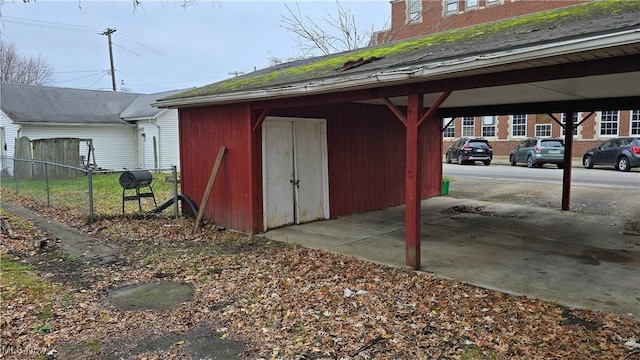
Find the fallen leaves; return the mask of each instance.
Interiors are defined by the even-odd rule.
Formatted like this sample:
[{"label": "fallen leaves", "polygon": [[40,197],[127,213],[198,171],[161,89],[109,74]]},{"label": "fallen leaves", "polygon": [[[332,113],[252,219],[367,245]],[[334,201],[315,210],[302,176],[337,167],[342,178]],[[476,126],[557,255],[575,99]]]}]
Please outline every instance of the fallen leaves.
[{"label": "fallen leaves", "polygon": [[[56,285],[57,291],[43,293],[44,298],[34,303],[26,291],[13,288],[2,280],[2,295],[12,294],[12,302],[2,302],[0,342],[22,349],[29,347],[48,351],[63,351],[64,347],[91,344],[83,349],[97,359],[107,345],[122,349],[132,348],[139,339],[186,333],[200,326],[216,329],[217,338],[224,341],[241,340],[246,343],[245,357],[251,359],[418,359],[444,358],[529,359],[540,358],[585,359],[632,359],[638,352],[640,323],[612,314],[567,308],[528,297],[517,297],[419,273],[389,267],[335,254],[292,246],[206,226],[194,237],[191,219],[171,219],[159,216],[102,218],[90,225],[67,213],[48,208],[38,208],[42,213],[72,225],[120,248],[120,258],[114,264],[99,266],[77,262],[71,267],[68,258],[54,256],[57,246],[54,240],[43,250],[33,249],[33,239],[46,236],[25,219],[6,215],[15,237],[3,235],[1,248],[3,255],[19,249],[24,256],[19,260],[32,267],[31,273]],[[121,311],[109,304],[108,291],[123,286],[156,281],[188,282],[195,287],[194,298],[169,311]],[[156,349],[138,354],[137,358],[183,359],[189,357],[186,348],[189,342],[179,338],[165,350]],[[43,319],[47,303],[49,315]]]}]

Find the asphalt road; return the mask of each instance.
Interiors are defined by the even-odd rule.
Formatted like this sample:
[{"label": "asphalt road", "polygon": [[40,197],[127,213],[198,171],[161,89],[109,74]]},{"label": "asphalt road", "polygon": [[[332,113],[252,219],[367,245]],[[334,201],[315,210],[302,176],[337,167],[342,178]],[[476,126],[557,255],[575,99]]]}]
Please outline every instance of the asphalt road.
[{"label": "asphalt road", "polygon": [[[458,178],[502,180],[530,183],[549,183],[561,185],[563,177],[563,170],[551,165],[546,165],[542,168],[528,168],[524,166],[512,166],[496,164],[485,166],[479,162],[474,165],[443,164],[443,175]],[[635,169],[631,172],[623,172],[617,171],[612,168],[599,168],[589,169],[572,167],[571,185],[579,186],[616,189],[634,189],[640,202],[640,169]]]}]

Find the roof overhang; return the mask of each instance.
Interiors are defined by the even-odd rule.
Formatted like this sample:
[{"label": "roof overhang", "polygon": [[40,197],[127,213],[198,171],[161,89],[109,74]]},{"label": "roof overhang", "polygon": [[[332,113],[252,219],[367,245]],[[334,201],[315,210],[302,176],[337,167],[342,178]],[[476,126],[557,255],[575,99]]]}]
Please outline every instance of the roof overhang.
[{"label": "roof overhang", "polygon": [[[262,101],[311,96],[321,94],[353,91],[422,83],[428,83],[432,86],[419,86],[421,92],[425,94],[425,104],[431,104],[443,90],[452,90],[453,94],[442,104],[441,109],[474,109],[478,111],[481,107],[503,105],[560,102],[576,102],[613,98],[632,98],[640,96],[640,37],[640,28],[624,31],[571,39],[468,56],[409,64],[372,72],[362,72],[269,88],[240,91],[188,98],[160,100],[153,106],[175,108]],[[396,96],[390,93],[390,99],[399,106],[406,105],[406,93]],[[363,96],[350,101],[381,103],[378,96]],[[583,69],[572,69],[573,65]],[[378,93],[369,91],[362,94]],[[548,73],[552,69],[557,73]]]}]

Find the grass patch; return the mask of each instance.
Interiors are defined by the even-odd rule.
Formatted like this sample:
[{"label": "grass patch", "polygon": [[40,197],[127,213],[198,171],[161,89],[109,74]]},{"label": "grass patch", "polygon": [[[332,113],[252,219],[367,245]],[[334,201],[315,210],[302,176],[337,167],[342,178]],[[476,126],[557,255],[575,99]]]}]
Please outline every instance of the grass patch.
[{"label": "grass patch", "polygon": [[50,295],[60,291],[58,287],[49,283],[33,273],[33,269],[29,266],[24,264],[10,256],[4,254],[0,256],[0,271],[2,274],[2,281],[4,286],[0,294],[1,298],[5,301],[11,300],[20,294],[24,294],[35,302],[42,302],[49,303],[47,300]]},{"label": "grass patch", "polygon": [[481,348],[473,344],[469,344],[471,345],[466,345],[462,347],[462,351],[460,355],[461,360],[500,360],[501,358],[496,354],[488,350],[484,350]]},{"label": "grass patch", "polygon": [[[3,178],[0,184],[3,194],[13,194],[17,192],[20,196],[29,197],[45,204],[49,202],[51,206],[78,210],[85,214],[89,214],[89,176],[80,176],[72,179],[53,179],[48,181],[42,180],[19,180],[17,188],[14,178]],[[121,173],[97,173],[92,176],[94,215],[115,215],[122,214],[122,200],[123,190],[118,181]],[[151,186],[158,205],[173,197],[173,184],[165,181],[167,173],[153,173],[153,179]],[[141,198],[143,212],[153,209],[155,205],[152,198]],[[125,213],[139,212],[137,201],[127,201],[125,205]],[[133,195],[135,190],[128,190],[126,195]],[[49,195],[47,198],[47,184],[49,189]],[[148,189],[143,188],[145,193]]]}]

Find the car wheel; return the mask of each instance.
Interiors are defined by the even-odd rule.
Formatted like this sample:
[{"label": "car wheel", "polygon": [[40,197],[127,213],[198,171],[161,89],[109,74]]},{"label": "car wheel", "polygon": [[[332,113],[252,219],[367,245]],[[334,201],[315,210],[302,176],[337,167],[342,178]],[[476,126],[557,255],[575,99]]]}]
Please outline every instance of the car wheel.
[{"label": "car wheel", "polygon": [[492,161],[488,160],[483,162],[485,166],[489,166],[491,162]]},{"label": "car wheel", "polygon": [[510,155],[510,162],[511,166],[516,166],[515,156],[514,155]]},{"label": "car wheel", "polygon": [[617,170],[621,171],[626,172],[630,171],[630,168],[628,159],[624,156],[623,156],[618,159],[616,164]]},{"label": "car wheel", "polygon": [[527,167],[531,168],[535,166],[535,164],[534,164],[532,156],[528,156],[527,159]]},{"label": "car wheel", "polygon": [[556,164],[558,169],[563,169],[564,168],[564,164]]},{"label": "car wheel", "polygon": [[459,165],[462,165],[463,164],[462,155],[463,154],[458,154],[457,161]]},{"label": "car wheel", "polygon": [[591,156],[588,155],[583,158],[583,166],[588,169],[589,169],[593,168],[593,164]]},{"label": "car wheel", "polygon": [[445,156],[446,162],[447,163],[449,163],[450,165],[451,161],[450,156],[448,152],[447,152]]}]

